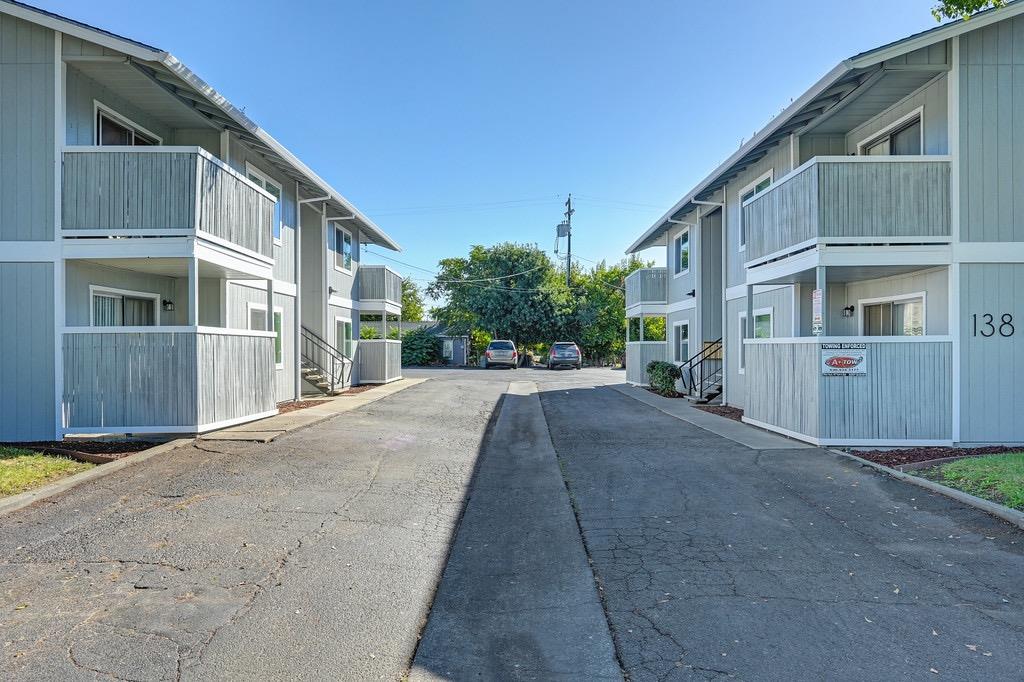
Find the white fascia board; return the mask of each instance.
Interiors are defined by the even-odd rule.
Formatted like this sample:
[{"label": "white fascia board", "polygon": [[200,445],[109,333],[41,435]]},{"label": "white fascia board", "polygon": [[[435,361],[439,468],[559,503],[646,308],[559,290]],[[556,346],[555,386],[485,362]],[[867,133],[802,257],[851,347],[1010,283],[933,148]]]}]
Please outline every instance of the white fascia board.
[{"label": "white fascia board", "polygon": [[694,309],[696,308],[697,302],[695,298],[688,298],[681,301],[674,302],[668,305],[666,309],[666,313],[671,313]]},{"label": "white fascia board", "polygon": [[[726,300],[730,301],[746,297],[746,284],[732,286],[727,288],[726,293]],[[776,285],[759,285],[754,287],[754,295],[765,293],[794,286],[791,284],[778,284]]]},{"label": "white fascia board", "polygon": [[168,237],[162,238],[116,239],[63,239],[63,256],[68,259],[146,258],[187,258],[194,255],[192,237]]}]

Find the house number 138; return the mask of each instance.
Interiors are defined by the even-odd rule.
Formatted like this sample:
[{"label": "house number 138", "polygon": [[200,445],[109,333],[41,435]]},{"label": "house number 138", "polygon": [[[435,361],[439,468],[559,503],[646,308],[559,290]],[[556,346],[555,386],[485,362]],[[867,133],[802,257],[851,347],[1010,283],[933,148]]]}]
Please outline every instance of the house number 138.
[{"label": "house number 138", "polygon": [[1015,331],[1012,314],[1007,313],[1003,313],[997,323],[993,314],[989,313],[980,314],[972,314],[973,324],[973,336],[991,337],[998,334],[1003,337],[1010,337],[1014,335]]}]

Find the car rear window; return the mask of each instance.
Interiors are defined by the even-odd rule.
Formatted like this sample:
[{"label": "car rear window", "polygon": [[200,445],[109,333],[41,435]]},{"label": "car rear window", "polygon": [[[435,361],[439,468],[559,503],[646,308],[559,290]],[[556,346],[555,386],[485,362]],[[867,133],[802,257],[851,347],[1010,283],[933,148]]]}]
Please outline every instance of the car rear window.
[{"label": "car rear window", "polygon": [[512,342],[508,341],[493,341],[489,344],[488,348],[494,350],[514,350],[514,346]]},{"label": "car rear window", "polygon": [[576,346],[574,343],[555,343],[554,345],[555,349],[564,350],[568,349],[575,350]]}]

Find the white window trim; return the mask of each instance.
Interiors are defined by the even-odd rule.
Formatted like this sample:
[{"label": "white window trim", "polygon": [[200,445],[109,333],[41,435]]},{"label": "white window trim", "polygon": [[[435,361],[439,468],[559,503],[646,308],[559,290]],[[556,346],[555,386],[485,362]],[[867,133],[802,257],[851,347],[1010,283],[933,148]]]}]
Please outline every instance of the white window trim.
[{"label": "white window trim", "polygon": [[905,127],[915,118],[919,120],[921,124],[920,129],[920,148],[923,155],[925,149],[924,130],[924,106],[920,106],[909,113],[857,143],[857,155],[864,156],[867,148],[881,139],[888,136],[895,130],[899,128]]},{"label": "white window trim", "polygon": [[94,310],[93,299],[98,294],[102,294],[113,295],[121,297],[127,296],[135,298],[149,299],[153,301],[155,313],[154,318],[154,326],[160,326],[160,318],[162,295],[150,292],[142,292],[111,287],[100,285],[89,285],[89,327],[96,327],[94,319]]},{"label": "white window trim", "polygon": [[[928,331],[927,316],[927,292],[922,291],[908,294],[899,294],[881,297],[860,299],[857,300],[857,321],[858,336],[864,336],[863,321],[864,323],[863,310],[865,305],[873,305],[883,303],[893,303],[906,300],[921,299],[922,303],[922,320],[923,332],[922,336],[927,336]],[[873,338],[888,338],[886,337],[870,337]]]},{"label": "white window trim", "polygon": [[[673,273],[673,279],[687,275],[690,271],[690,263],[692,260],[692,243],[689,226],[684,226],[680,231],[675,234],[670,242],[670,254],[671,266]],[[676,261],[675,250],[675,243],[683,234],[687,234],[687,247],[688,253],[687,268],[679,272],[675,272]]]},{"label": "white window trim", "polygon": [[673,323],[672,349],[671,350],[674,364],[683,365],[690,358],[684,358],[681,360],[675,360],[675,352],[678,345],[678,340],[679,328],[685,326],[687,329],[687,336],[688,354],[689,350],[690,337],[689,332],[690,324],[690,320],[686,320]]},{"label": "white window trim", "polygon": [[[345,353],[350,359],[354,359],[355,352],[358,339],[356,335],[356,328],[351,317],[336,316],[334,317],[335,329],[335,333],[337,336],[337,327],[339,322],[348,322],[352,329],[352,353],[350,356],[346,351]],[[336,337],[335,344],[337,344],[338,340]]]},{"label": "white window trim", "polygon": [[163,145],[163,138],[141,125],[137,123],[108,106],[94,99],[93,102],[93,140],[97,146],[101,146],[99,134],[98,120],[100,112],[124,126],[132,128],[156,140],[158,145]]},{"label": "white window trim", "polygon": [[[273,310],[273,314],[280,313],[282,318],[281,331],[281,344],[282,350],[280,363],[275,362],[275,369],[284,369],[285,346],[284,342],[285,336],[284,311],[283,307],[274,305]],[[267,304],[250,301],[246,303],[246,329],[252,330],[251,325],[251,310],[267,311]],[[260,331],[271,331],[265,329]],[[276,339],[276,332],[274,337]]]},{"label": "white window trim", "polygon": [[[250,162],[246,161],[246,177],[248,180],[250,174],[258,177],[266,184],[273,185],[278,191],[280,198],[274,203],[283,202],[284,195],[282,184],[272,178]],[[283,203],[281,209],[281,220],[279,221],[278,232],[281,236],[273,237],[273,243],[281,246],[284,226]]]},{"label": "white window trim", "polygon": [[[742,209],[747,202],[743,201],[743,196],[755,188],[765,180],[770,180],[772,185],[774,182],[774,169],[770,169],[754,180],[741,188],[738,193],[738,197],[740,206],[737,223],[737,238],[739,246],[738,251],[743,253],[746,249],[746,240],[743,228]],[[758,196],[759,193],[751,197],[751,200]]]},{"label": "white window trim", "polygon": [[[351,261],[355,262],[355,242],[352,232],[339,224],[334,224],[332,229],[336,231],[340,231],[346,234],[349,238],[352,248]],[[335,271],[341,272],[350,275],[353,273],[353,269],[338,265],[337,260],[338,255],[343,252],[336,251],[332,253],[333,265]],[[335,231],[335,238],[334,242],[337,249],[339,245]]]},{"label": "white window trim", "polygon": [[[768,314],[770,318],[770,323],[772,334],[770,338],[774,338],[774,307],[765,307],[752,310],[755,321],[758,316]],[[743,343],[744,338],[745,324],[747,317],[747,311],[742,309],[739,313],[739,335],[740,343]],[[737,354],[738,360],[738,374],[745,374],[744,355],[742,352]]]}]

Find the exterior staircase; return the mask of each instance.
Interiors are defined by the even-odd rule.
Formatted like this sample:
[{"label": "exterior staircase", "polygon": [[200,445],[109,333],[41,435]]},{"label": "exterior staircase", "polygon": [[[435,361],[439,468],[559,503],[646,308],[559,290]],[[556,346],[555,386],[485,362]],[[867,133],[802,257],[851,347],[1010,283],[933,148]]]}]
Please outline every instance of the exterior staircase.
[{"label": "exterior staircase", "polygon": [[723,389],[724,364],[722,350],[722,338],[715,341],[705,342],[703,349],[681,365],[682,379],[685,389],[684,394],[686,398],[698,404],[719,404]]},{"label": "exterior staircase", "polygon": [[301,339],[300,368],[303,379],[324,395],[337,395],[350,386],[352,379],[353,360],[331,345],[325,340],[304,325],[301,329]]}]

